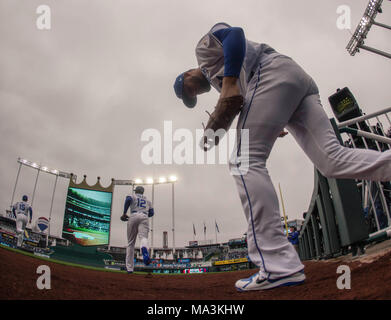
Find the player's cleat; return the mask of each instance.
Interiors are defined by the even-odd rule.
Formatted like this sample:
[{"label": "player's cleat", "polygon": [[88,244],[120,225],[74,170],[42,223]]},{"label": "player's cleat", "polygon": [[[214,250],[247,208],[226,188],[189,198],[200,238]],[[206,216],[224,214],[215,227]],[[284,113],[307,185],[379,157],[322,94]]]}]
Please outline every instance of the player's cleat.
[{"label": "player's cleat", "polygon": [[127,271],[127,274],[133,274],[133,271]]},{"label": "player's cleat", "polygon": [[303,271],[300,271],[289,276],[278,278],[273,279],[259,274],[259,272],[246,279],[242,279],[238,280],[235,284],[236,289],[241,292],[245,291],[260,290],[272,289],[273,288],[285,286],[292,286],[302,284],[306,278]]},{"label": "player's cleat", "polygon": [[142,247],[142,249],[143,261],[145,265],[149,265],[150,264],[150,260],[148,251],[146,247]]}]

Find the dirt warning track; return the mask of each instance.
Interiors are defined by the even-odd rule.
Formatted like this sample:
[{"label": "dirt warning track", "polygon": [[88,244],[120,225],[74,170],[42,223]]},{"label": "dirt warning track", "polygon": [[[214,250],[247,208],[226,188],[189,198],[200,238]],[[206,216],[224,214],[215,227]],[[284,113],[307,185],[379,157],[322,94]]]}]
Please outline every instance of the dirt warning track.
[{"label": "dirt warning track", "polygon": [[[5,249],[0,247],[0,299],[4,300],[35,299],[77,300],[81,299],[94,300],[222,300],[308,300],[331,299],[335,300],[346,299],[391,299],[391,250],[384,250],[380,253],[367,255],[359,259],[352,259],[342,258],[329,260],[304,262],[307,281],[302,285],[294,287],[286,287],[260,292],[250,292],[240,293],[235,290],[234,284],[237,279],[247,277],[254,273],[255,269],[242,271],[207,274],[177,275],[157,275],[131,274],[99,271],[63,265],[38,259]],[[39,265],[46,265],[50,267],[51,277],[51,290],[38,290],[36,283],[38,278],[37,269]],[[348,265],[351,271],[351,290],[339,290],[336,284],[338,276],[337,269],[339,265]]]}]

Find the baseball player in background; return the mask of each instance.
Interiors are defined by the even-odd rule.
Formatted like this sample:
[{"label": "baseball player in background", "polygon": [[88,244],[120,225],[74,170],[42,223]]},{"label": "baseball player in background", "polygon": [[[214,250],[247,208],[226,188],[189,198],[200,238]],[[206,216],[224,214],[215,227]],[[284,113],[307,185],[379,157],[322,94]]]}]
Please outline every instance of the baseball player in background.
[{"label": "baseball player in background", "polygon": [[[148,243],[149,223],[148,218],[154,216],[154,210],[151,203],[144,195],[144,188],[138,185],[135,189],[135,195],[131,195],[126,197],[124,205],[124,211],[121,217],[121,221],[127,221],[127,243],[128,241],[126,252],[126,269],[129,274],[133,273],[134,267],[134,248],[137,236],[138,234],[140,241],[140,245],[144,263],[146,265],[150,265],[150,260],[148,250]],[[127,212],[130,207],[130,216],[127,215]]]},{"label": "baseball player in background", "polygon": [[24,195],[21,202],[18,202],[14,204],[12,210],[13,214],[16,218],[16,223],[17,243],[17,247],[21,247],[23,242],[24,233],[28,222],[31,224],[32,218],[32,209],[30,205],[28,203],[28,199],[27,195]]},{"label": "baseball player in background", "polygon": [[[218,23],[198,42],[195,52],[199,67],[188,70],[177,77],[174,84],[174,90],[178,98],[182,99],[186,106],[191,108],[196,105],[198,95],[209,91],[212,86],[219,92],[220,96],[214,111],[210,116],[206,129],[228,129],[236,115],[240,113],[237,124],[238,134],[234,156],[230,163],[248,224],[248,251],[250,260],[259,267],[259,272],[248,278],[236,281],[235,287],[240,291],[271,289],[275,287],[302,284],[305,279],[304,268],[295,249],[284,234],[281,226],[278,199],[266,167],[266,162],[277,138],[286,134],[284,127],[289,131],[306,154],[325,177],[385,181],[391,180],[391,151],[379,152],[371,150],[346,148],[340,145],[321,103],[317,86],[312,78],[291,58],[279,53],[267,44],[254,42],[245,38],[244,31],[238,27],[232,27],[225,23]],[[240,154],[240,129],[248,129],[249,135],[248,155]],[[249,164],[244,173],[240,168],[242,161]]]}]

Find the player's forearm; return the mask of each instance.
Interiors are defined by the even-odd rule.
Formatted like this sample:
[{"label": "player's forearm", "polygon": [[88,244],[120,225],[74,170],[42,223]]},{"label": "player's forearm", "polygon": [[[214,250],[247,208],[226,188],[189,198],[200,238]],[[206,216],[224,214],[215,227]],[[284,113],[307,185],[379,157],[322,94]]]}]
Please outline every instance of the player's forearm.
[{"label": "player's forearm", "polygon": [[221,98],[229,97],[233,96],[241,94],[240,93],[240,89],[238,83],[238,78],[234,77],[224,77],[223,80],[222,87],[220,95]]},{"label": "player's forearm", "polygon": [[123,214],[125,215],[130,206],[132,202],[132,201],[131,197],[127,197],[124,204],[124,209]]}]

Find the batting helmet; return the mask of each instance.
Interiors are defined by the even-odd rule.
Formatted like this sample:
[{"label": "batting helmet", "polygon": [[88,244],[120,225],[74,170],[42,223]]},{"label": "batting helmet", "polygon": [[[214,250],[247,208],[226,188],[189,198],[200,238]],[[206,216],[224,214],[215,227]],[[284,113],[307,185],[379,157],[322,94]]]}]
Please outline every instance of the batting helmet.
[{"label": "batting helmet", "polygon": [[135,189],[135,193],[138,194],[143,194],[144,192],[144,188],[141,186],[137,186]]},{"label": "batting helmet", "polygon": [[28,196],[27,195],[23,195],[22,200],[24,201],[28,201]]}]

